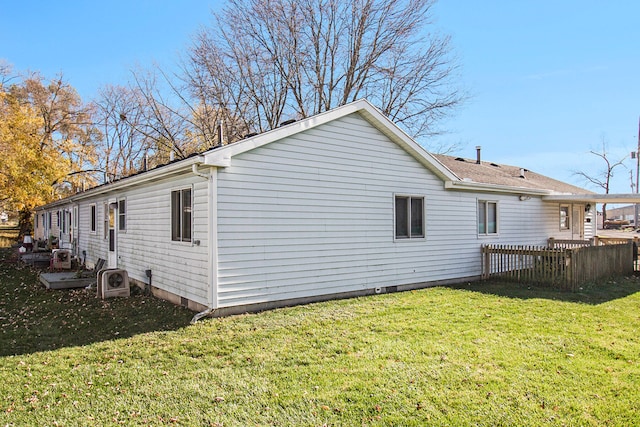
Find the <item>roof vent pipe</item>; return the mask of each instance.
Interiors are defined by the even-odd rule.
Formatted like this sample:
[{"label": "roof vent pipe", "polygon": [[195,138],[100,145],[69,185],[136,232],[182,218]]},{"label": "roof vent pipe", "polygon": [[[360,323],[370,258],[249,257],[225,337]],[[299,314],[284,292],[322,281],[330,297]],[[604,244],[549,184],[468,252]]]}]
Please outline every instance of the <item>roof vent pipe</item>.
[{"label": "roof vent pipe", "polygon": [[225,145],[224,136],[224,122],[221,118],[218,123],[218,146],[222,146]]},{"label": "roof vent pipe", "polygon": [[525,174],[525,170],[524,168],[520,168],[520,178],[526,179],[524,178],[526,178]]},{"label": "roof vent pipe", "polygon": [[481,146],[476,146],[477,155],[476,164],[481,164]]}]

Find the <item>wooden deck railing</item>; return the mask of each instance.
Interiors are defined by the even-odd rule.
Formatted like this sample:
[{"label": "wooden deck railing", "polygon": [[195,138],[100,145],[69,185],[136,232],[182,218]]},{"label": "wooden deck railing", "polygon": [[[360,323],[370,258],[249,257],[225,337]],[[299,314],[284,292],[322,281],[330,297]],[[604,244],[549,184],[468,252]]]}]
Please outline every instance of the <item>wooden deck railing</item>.
[{"label": "wooden deck railing", "polygon": [[536,284],[548,284],[555,287],[563,288],[566,281],[567,258],[565,249],[559,248],[550,248],[542,246],[496,245],[484,245],[482,249],[483,263],[483,279],[498,277],[503,279]]},{"label": "wooden deck railing", "polygon": [[497,245],[486,245],[482,246],[483,270],[482,275],[483,279],[498,277],[502,279],[549,286],[560,289],[576,291],[582,284],[606,277],[617,275],[633,274],[635,257],[634,243],[629,241],[624,243],[598,246],[580,246],[576,243],[574,247],[565,248],[556,241],[554,247],[533,246]]},{"label": "wooden deck railing", "polygon": [[590,246],[594,245],[594,239],[586,240],[572,240],[562,239],[548,238],[548,247],[550,248],[567,249],[581,247]]}]

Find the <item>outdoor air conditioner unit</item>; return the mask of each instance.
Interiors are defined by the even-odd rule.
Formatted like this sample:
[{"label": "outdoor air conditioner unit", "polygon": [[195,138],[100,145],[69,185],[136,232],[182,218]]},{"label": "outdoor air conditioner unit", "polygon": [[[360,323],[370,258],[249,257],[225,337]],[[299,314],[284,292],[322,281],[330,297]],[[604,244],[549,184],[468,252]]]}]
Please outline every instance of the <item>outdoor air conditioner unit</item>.
[{"label": "outdoor air conditioner unit", "polygon": [[51,267],[55,270],[71,270],[71,252],[67,249],[56,249],[52,251],[52,262]]},{"label": "outdoor air conditioner unit", "polygon": [[111,297],[124,296],[130,296],[130,288],[128,274],[126,270],[118,269],[109,269],[103,271],[101,274],[98,285],[98,291],[103,299]]},{"label": "outdoor air conditioner unit", "polygon": [[97,268],[96,283],[96,293],[99,298],[104,298],[103,295],[103,285],[102,283],[103,275],[107,270],[111,270],[108,268]]}]

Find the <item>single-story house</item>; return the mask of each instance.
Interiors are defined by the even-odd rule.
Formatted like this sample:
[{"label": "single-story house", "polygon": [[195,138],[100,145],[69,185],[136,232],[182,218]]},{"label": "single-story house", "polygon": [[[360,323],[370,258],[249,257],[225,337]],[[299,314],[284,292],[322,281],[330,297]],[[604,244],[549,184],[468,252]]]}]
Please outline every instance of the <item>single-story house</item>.
[{"label": "single-story house", "polygon": [[594,236],[597,195],[527,170],[485,162],[478,157],[474,160],[430,154],[367,101],[361,100],[246,139],[79,193],[35,210],[35,238],[54,236],[90,267],[100,259],[106,259],[108,267],[124,269],[135,284],[150,286],[157,296],[208,314],[222,315],[320,300],[409,289],[478,279],[481,274],[481,245],[490,243],[544,245],[551,236],[560,239],[587,239]]}]

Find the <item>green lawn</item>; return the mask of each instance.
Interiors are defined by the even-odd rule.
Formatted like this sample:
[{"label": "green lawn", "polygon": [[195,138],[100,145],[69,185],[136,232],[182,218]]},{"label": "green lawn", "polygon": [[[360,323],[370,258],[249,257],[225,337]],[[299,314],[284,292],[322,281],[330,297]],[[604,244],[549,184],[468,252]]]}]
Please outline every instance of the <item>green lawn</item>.
[{"label": "green lawn", "polygon": [[640,280],[628,277],[584,288],[580,293],[563,293],[496,283],[444,287],[309,305],[220,319],[208,319],[189,325],[193,313],[144,295],[102,301],[84,291],[48,291],[38,285],[35,273],[7,259],[7,251],[0,252],[0,425],[99,426],[105,425],[282,426],[324,426],[526,425],[627,426],[640,424]]}]

